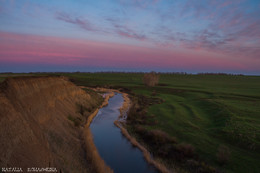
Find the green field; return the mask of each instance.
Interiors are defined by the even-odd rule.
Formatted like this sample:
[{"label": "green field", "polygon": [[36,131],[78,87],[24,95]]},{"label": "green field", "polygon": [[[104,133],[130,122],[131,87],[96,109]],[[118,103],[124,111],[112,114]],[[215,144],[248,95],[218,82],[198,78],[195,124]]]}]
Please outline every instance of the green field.
[{"label": "green field", "polygon": [[[159,104],[151,104],[146,110],[146,122],[152,121],[157,123],[141,123],[138,125],[148,130],[159,129],[176,138],[179,143],[184,143],[191,144],[194,148],[200,159],[212,166],[228,172],[260,172],[260,76],[242,76],[220,75],[191,75],[169,74],[160,74],[160,79],[159,84],[155,87],[145,87],[142,81],[143,74],[139,73],[67,73],[62,75],[68,76],[78,85],[82,85],[95,87],[98,86],[116,88],[125,88],[137,97],[143,95],[147,98],[164,100]],[[224,145],[228,147],[230,151],[230,160],[225,164],[220,166],[216,155],[220,145]],[[5,76],[0,76],[0,81],[3,80]],[[55,76],[60,74],[51,74]]]}]

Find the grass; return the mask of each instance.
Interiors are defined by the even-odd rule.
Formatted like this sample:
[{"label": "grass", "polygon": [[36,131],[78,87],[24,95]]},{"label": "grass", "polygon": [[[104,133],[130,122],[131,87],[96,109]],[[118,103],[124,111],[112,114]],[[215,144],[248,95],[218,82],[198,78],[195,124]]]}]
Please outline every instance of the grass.
[{"label": "grass", "polygon": [[[260,76],[242,76],[220,75],[191,75],[169,74],[161,74],[159,84],[154,87],[148,87],[144,86],[142,80],[143,74],[139,73],[66,73],[61,74],[57,73],[52,75],[64,75],[70,77],[75,84],[79,85],[90,86],[94,87],[98,86],[114,88],[124,88],[124,91],[131,93],[133,99],[142,98],[139,104],[139,117],[135,116],[135,122],[138,126],[147,130],[147,132],[157,130],[164,132],[168,135],[177,140],[179,145],[185,142],[186,146],[191,145],[199,159],[215,167],[228,172],[259,172],[260,154]],[[227,146],[229,155],[227,164],[220,164],[218,156],[220,146]],[[138,133],[131,122],[128,127],[131,132]],[[189,161],[190,166],[197,167],[198,162]]]}]

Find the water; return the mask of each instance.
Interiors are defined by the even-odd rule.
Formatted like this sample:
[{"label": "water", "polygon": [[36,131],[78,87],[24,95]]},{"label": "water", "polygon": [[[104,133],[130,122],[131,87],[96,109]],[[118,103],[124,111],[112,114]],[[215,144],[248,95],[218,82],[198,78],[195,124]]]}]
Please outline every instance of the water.
[{"label": "water", "polygon": [[122,106],[124,100],[121,94],[117,94],[110,99],[107,107],[100,109],[97,115],[92,122],[90,126],[91,130],[94,140],[94,142],[98,150],[100,155],[104,160],[108,166],[109,166],[113,169],[115,173],[157,173],[158,171],[152,166],[146,162],[141,151],[137,148],[132,146],[132,145],[121,133],[120,129],[114,125],[114,122],[118,117],[120,113],[118,109]]}]

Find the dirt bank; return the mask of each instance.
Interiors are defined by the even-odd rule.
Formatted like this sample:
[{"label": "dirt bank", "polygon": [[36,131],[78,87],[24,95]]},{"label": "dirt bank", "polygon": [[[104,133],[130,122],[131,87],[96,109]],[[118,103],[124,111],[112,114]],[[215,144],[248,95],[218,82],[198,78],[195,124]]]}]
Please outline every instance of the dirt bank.
[{"label": "dirt bank", "polygon": [[158,161],[154,160],[151,155],[146,148],[141,145],[134,137],[130,135],[124,126],[125,125],[125,121],[126,117],[125,116],[131,104],[131,100],[129,99],[128,94],[124,93],[121,94],[123,94],[124,102],[121,108],[120,109],[120,115],[118,119],[118,120],[115,121],[114,124],[121,129],[122,134],[131,142],[133,146],[137,147],[142,151],[145,158],[148,163],[151,164],[157,168],[160,172],[164,173],[168,173],[172,172],[170,171],[163,165]]},{"label": "dirt bank", "polygon": [[98,173],[112,173],[113,171],[110,167],[106,165],[106,164],[99,154],[97,149],[94,143],[93,137],[91,131],[89,127],[93,119],[97,114],[99,110],[99,109],[107,105],[108,103],[109,98],[113,97],[114,96],[114,92],[106,91],[109,92],[109,93],[105,95],[104,101],[101,106],[97,109],[89,116],[85,125],[84,132],[84,138],[86,150],[88,151],[87,154],[87,159]]},{"label": "dirt bank", "polygon": [[76,86],[65,78],[61,77],[24,77],[20,78],[14,78],[8,79],[0,85],[0,167],[22,167],[25,173],[28,167],[55,167],[58,171],[67,172],[96,172],[91,164],[86,161],[87,153],[85,146],[83,133],[85,124],[87,119],[86,118],[92,110],[98,103],[97,99]]}]

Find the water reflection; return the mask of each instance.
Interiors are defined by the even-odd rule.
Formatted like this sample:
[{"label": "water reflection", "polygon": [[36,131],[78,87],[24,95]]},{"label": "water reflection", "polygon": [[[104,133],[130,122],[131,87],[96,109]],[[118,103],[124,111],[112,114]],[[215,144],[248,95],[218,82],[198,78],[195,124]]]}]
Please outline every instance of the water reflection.
[{"label": "water reflection", "polygon": [[110,99],[107,107],[100,109],[97,115],[92,122],[90,126],[93,136],[95,144],[98,150],[101,157],[105,160],[106,164],[110,166],[114,171],[116,173],[154,173],[158,171],[146,162],[141,151],[137,148],[132,146],[132,145],[121,133],[120,129],[115,126],[114,122],[118,117],[120,113],[118,109],[122,106],[124,100],[121,94],[117,94],[112,98]]}]

